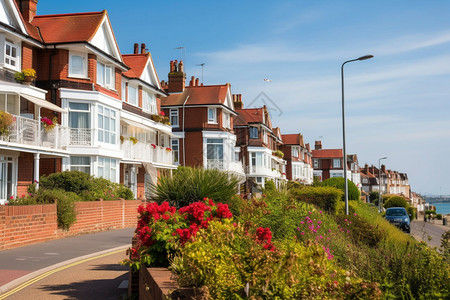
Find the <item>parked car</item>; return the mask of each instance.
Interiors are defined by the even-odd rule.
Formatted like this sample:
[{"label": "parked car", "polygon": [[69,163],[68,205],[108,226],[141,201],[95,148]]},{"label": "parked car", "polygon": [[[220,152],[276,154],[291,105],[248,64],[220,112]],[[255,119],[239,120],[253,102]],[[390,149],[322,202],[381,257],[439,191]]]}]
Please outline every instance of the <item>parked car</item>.
[{"label": "parked car", "polygon": [[404,231],[408,233],[410,233],[411,228],[410,227],[410,217],[404,207],[391,207],[386,210],[385,217],[388,221]]}]

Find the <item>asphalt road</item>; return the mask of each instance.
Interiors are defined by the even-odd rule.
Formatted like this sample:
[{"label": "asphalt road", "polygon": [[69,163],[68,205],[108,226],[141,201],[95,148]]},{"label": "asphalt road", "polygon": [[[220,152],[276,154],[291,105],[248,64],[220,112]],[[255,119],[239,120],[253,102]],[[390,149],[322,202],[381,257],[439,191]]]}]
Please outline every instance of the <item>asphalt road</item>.
[{"label": "asphalt road", "polygon": [[411,235],[414,236],[417,240],[426,242],[429,246],[434,247],[441,247],[441,240],[442,234],[449,230],[450,230],[450,227],[416,220],[411,223]]},{"label": "asphalt road", "polygon": [[115,299],[127,299],[128,275],[128,267],[120,265],[119,262],[127,257],[124,250],[106,254],[101,257],[86,261],[81,261],[76,264],[62,270],[56,269],[41,276],[40,280],[35,281],[35,279],[25,283],[23,287],[10,292],[5,299],[10,300],[17,300],[30,299],[37,300],[82,299]]}]

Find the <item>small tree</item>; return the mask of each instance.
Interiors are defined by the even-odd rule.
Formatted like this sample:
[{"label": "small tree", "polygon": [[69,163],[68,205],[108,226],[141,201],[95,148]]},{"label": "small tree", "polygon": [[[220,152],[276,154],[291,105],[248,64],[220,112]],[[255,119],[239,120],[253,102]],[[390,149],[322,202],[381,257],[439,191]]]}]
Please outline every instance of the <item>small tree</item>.
[{"label": "small tree", "polygon": [[[321,186],[329,186],[334,187],[343,191],[344,192],[345,187],[345,183],[344,178],[340,177],[333,177],[335,178],[330,178],[322,182]],[[351,200],[356,200],[356,201],[360,200],[360,194],[359,190],[353,182],[347,179],[348,183],[348,199]],[[344,197],[343,195],[342,200]]]},{"label": "small tree", "polygon": [[392,207],[402,207],[407,208],[407,203],[404,197],[400,196],[392,196],[385,202],[384,206],[386,209]]}]

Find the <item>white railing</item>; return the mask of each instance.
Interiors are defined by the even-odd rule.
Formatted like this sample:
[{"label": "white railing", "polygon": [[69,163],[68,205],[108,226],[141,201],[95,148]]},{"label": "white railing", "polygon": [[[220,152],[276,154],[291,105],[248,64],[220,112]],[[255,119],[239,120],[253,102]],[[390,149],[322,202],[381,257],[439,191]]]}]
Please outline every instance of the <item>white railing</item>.
[{"label": "white railing", "polygon": [[13,115],[13,123],[9,126],[7,134],[0,135],[0,141],[25,145],[43,147],[61,150],[66,150],[68,145],[69,128],[60,125],[56,125],[51,129],[46,130],[40,122],[36,120],[14,115]]},{"label": "white railing", "polygon": [[261,166],[249,166],[247,167],[246,168],[246,172],[248,175],[261,176],[266,176],[274,178],[282,178],[282,174],[277,170],[273,169],[274,170]]},{"label": "white railing", "polygon": [[70,128],[70,145],[88,146],[93,145],[94,129],[86,128]]},{"label": "white railing", "polygon": [[173,153],[165,148],[159,146],[155,146],[149,143],[143,143],[138,141],[135,145],[131,140],[125,138],[121,143],[121,150],[123,151],[125,159],[130,159],[134,160],[150,162],[166,164],[173,164]]},{"label": "white railing", "polygon": [[244,170],[242,165],[240,162],[236,161],[228,161],[220,159],[207,159],[207,168],[210,169],[216,169],[224,171],[236,173],[240,174],[244,174]]}]

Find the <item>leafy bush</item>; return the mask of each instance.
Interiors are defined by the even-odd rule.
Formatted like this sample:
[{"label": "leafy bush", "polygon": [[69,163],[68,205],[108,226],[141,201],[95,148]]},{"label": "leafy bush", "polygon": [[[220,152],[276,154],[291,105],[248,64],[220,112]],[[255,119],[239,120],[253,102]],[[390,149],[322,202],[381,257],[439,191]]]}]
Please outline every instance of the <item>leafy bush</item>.
[{"label": "leafy bush", "polygon": [[[335,178],[330,178],[326,180],[321,183],[321,186],[327,186],[334,187],[343,191],[343,193],[345,189],[345,185],[344,178],[340,177],[333,177]],[[359,190],[353,182],[347,179],[348,183],[348,199],[351,200],[360,200],[360,194]],[[342,197],[343,201],[344,199],[344,194]]]},{"label": "leafy bush", "polygon": [[386,209],[392,207],[402,207],[406,208],[407,207],[407,203],[404,197],[400,196],[392,196],[388,198],[388,199],[384,204],[384,206]]},{"label": "leafy bush", "polygon": [[265,186],[263,190],[263,192],[267,194],[269,193],[276,192],[277,190],[276,186],[273,180],[266,180],[265,182]]},{"label": "leafy bush", "polygon": [[58,189],[49,190],[47,189],[39,189],[35,197],[37,203],[41,204],[50,203],[57,203],[57,214],[58,226],[65,230],[68,230],[72,224],[76,221],[75,202],[82,200],[78,195],[72,192],[66,192],[62,190]]},{"label": "leafy bush", "polygon": [[336,188],[332,187],[324,186],[326,187],[304,187],[301,189],[292,189],[289,191],[290,195],[298,201],[304,202],[308,203],[313,204],[330,213],[335,213],[337,208],[337,204],[342,196],[342,192]]},{"label": "leafy bush", "polygon": [[417,218],[417,209],[411,206],[407,206],[406,210],[407,210],[408,215],[412,216],[411,217],[411,221],[412,220]]},{"label": "leafy bush", "polygon": [[[165,176],[161,176],[156,185],[151,183],[151,191],[155,195],[155,199],[159,204],[167,200],[171,206],[182,207],[199,200],[208,197],[217,202],[227,203],[237,192],[237,188],[239,181],[236,177],[216,169],[208,169],[185,167],[180,167],[173,172],[173,177]],[[149,194],[146,198],[150,198]]]},{"label": "leafy bush", "polygon": [[300,189],[304,187],[304,185],[296,181],[289,180],[287,183],[287,189],[289,190],[295,188],[296,188]]},{"label": "leafy bush", "polygon": [[351,236],[353,243],[357,244],[361,243],[365,244],[370,247],[375,247],[385,236],[385,232],[380,230],[377,226],[370,223],[365,219],[360,217],[357,213],[346,215],[340,215],[335,218],[340,227],[340,230],[347,233]]},{"label": "leafy bush", "polygon": [[42,176],[40,179],[40,187],[44,189],[61,189],[68,192],[73,192],[81,196],[81,201],[95,201],[101,198],[105,200],[114,200],[120,198],[127,200],[135,199],[131,190],[121,184],[114,183],[109,180],[102,178],[96,178],[86,173],[79,171],[65,171],[58,173],[54,173],[47,176]]},{"label": "leafy bush", "polygon": [[379,197],[379,192],[377,191],[371,191],[369,194],[369,199],[371,203],[376,203],[374,204],[378,205]]}]

